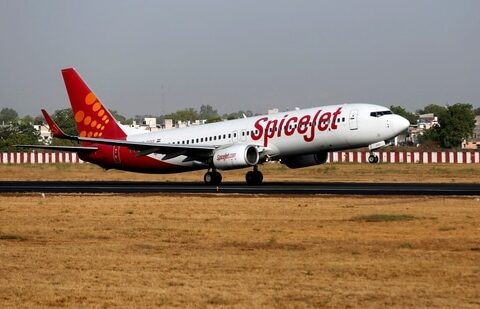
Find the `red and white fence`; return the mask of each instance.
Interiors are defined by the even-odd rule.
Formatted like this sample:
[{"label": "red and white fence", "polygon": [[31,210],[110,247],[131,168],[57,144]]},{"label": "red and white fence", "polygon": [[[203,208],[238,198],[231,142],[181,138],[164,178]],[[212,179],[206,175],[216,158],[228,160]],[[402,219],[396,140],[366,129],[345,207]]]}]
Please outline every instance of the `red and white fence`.
[{"label": "red and white fence", "polygon": [[[379,158],[379,162],[388,163],[458,163],[462,164],[475,163],[480,163],[480,152],[374,152]],[[331,163],[335,162],[354,163],[361,163],[368,162],[369,152],[330,152],[327,162]]]},{"label": "red and white fence", "polygon": [[77,153],[63,152],[9,152],[5,153],[0,153],[0,164],[36,164],[59,163],[83,163],[83,161],[79,159]]},{"label": "red and white fence", "polygon": [[[386,163],[457,163],[461,164],[480,163],[480,152],[376,152],[375,154],[379,156],[379,162]],[[83,163],[76,153],[62,152],[10,152],[6,153],[0,153],[0,164],[36,164],[59,163]],[[327,161],[329,163],[364,163],[368,162],[369,152],[330,152]]]}]

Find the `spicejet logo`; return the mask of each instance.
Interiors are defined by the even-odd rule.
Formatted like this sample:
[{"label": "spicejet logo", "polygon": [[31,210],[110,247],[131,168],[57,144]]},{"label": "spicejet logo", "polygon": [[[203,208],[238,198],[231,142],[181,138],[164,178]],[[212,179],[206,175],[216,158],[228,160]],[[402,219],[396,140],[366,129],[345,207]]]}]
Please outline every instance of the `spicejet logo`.
[{"label": "spicejet logo", "polygon": [[217,161],[225,161],[229,159],[233,159],[236,158],[236,153],[227,153],[225,154],[217,155]]},{"label": "spicejet logo", "polygon": [[341,106],[334,113],[326,112],[322,113],[322,110],[318,110],[314,115],[305,115],[299,118],[295,116],[291,117],[287,114],[281,119],[269,120],[269,117],[263,117],[257,120],[254,125],[256,130],[252,133],[251,138],[254,140],[259,140],[263,138],[263,144],[266,148],[268,144],[268,140],[275,137],[281,137],[283,133],[286,136],[290,136],[296,133],[303,135],[303,139],[307,142],[313,141],[315,137],[316,131],[322,132],[328,129],[333,130],[337,130],[337,119],[341,112]]}]

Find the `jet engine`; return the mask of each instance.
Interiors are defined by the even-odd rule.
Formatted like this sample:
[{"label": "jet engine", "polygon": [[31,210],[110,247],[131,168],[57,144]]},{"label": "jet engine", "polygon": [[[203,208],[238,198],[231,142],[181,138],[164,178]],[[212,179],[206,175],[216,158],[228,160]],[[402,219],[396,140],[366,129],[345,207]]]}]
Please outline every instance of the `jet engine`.
[{"label": "jet engine", "polygon": [[292,168],[299,168],[323,164],[327,161],[328,156],[328,152],[318,152],[320,153],[313,154],[299,155],[297,156],[285,157],[281,159],[281,163],[286,165],[287,167]]},{"label": "jet engine", "polygon": [[257,164],[259,160],[259,153],[256,146],[250,145],[234,145],[224,148],[217,149],[213,155],[213,164],[215,168],[222,170],[232,169],[253,166]]}]

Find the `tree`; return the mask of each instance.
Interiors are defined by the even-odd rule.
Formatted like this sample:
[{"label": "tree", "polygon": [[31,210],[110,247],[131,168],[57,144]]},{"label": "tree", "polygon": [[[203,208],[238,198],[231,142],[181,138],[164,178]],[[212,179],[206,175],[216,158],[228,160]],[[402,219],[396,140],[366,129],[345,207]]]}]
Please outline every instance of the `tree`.
[{"label": "tree", "polygon": [[427,105],[424,109],[421,109],[417,110],[417,113],[420,114],[424,114],[433,113],[435,116],[440,117],[447,109],[446,107],[434,104],[429,104],[431,105]]},{"label": "tree", "polygon": [[463,140],[470,138],[473,134],[473,131],[475,127],[475,115],[473,111],[473,107],[471,104],[463,103],[458,103],[447,107],[445,112],[439,117],[439,132],[440,146],[444,148],[453,148],[460,147]]},{"label": "tree", "polygon": [[480,116],[480,107],[478,107],[474,110],[474,114],[478,116],[479,114]]},{"label": "tree", "polygon": [[207,119],[206,118],[206,123],[211,123],[218,122],[222,121],[222,118],[218,115],[214,116],[213,116]]},{"label": "tree", "polygon": [[14,151],[18,150],[13,145],[19,145],[23,144],[34,145],[39,144],[39,139],[40,135],[38,131],[36,131],[30,123],[21,121],[17,122],[13,122],[7,126],[0,126],[0,151]]},{"label": "tree", "polygon": [[425,131],[423,135],[420,139],[420,143],[435,142],[443,148],[456,148],[461,146],[463,140],[467,139],[473,135],[473,131],[475,127],[475,117],[472,105],[465,103],[457,103],[451,106],[447,106],[443,112],[440,112],[439,118],[439,124]]},{"label": "tree", "polygon": [[199,115],[197,111],[196,110],[192,108],[187,108],[189,109],[180,110],[174,113],[169,114],[164,116],[167,119],[173,119],[174,122],[181,121],[194,121],[199,119]]},{"label": "tree", "polygon": [[2,108],[2,110],[0,112],[0,125],[3,124],[7,124],[15,121],[18,117],[18,113],[14,110],[10,108]]},{"label": "tree", "polygon": [[33,123],[35,125],[40,125],[44,124],[44,120],[43,116],[38,115],[34,118]]},{"label": "tree", "polygon": [[27,115],[20,120],[24,123],[33,124],[35,120],[32,116],[28,115]]},{"label": "tree", "polygon": [[[67,108],[67,109],[56,110],[52,116],[53,119],[57,124],[66,134],[75,136],[78,135],[76,124],[74,120],[73,113],[71,109]],[[75,141],[53,138],[52,141],[52,145],[76,145],[79,144]]]},{"label": "tree", "polygon": [[119,113],[118,111],[114,110],[110,110],[110,112],[116,121],[118,121],[123,124],[126,124],[126,117],[120,114]]},{"label": "tree", "polygon": [[400,106],[390,106],[390,110],[395,114],[399,115],[409,120],[410,124],[416,124],[417,122],[417,116],[414,114],[410,112],[409,112],[404,108]]},{"label": "tree", "polygon": [[201,105],[199,115],[200,119],[214,119],[219,117],[219,116],[216,109],[215,111],[212,106],[208,105]]},{"label": "tree", "polygon": [[253,112],[249,110],[248,110],[245,112],[241,110],[240,111],[227,114],[224,114],[222,117],[225,119],[229,120],[243,118],[244,116],[244,115],[248,117],[252,117],[253,116]]},{"label": "tree", "polygon": [[78,135],[76,124],[74,120],[72,109],[69,108],[65,109],[56,110],[52,116],[53,119],[62,130],[63,131],[67,134],[72,135]]}]

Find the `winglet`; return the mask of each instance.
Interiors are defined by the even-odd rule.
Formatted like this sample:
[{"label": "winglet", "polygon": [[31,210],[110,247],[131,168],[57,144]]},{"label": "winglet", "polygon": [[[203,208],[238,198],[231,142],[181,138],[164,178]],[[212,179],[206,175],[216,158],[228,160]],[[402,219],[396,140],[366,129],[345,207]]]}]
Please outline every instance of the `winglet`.
[{"label": "winglet", "polygon": [[62,139],[76,139],[75,137],[65,134],[54,121],[51,117],[46,110],[42,109],[41,111],[48,125],[53,136]]}]

